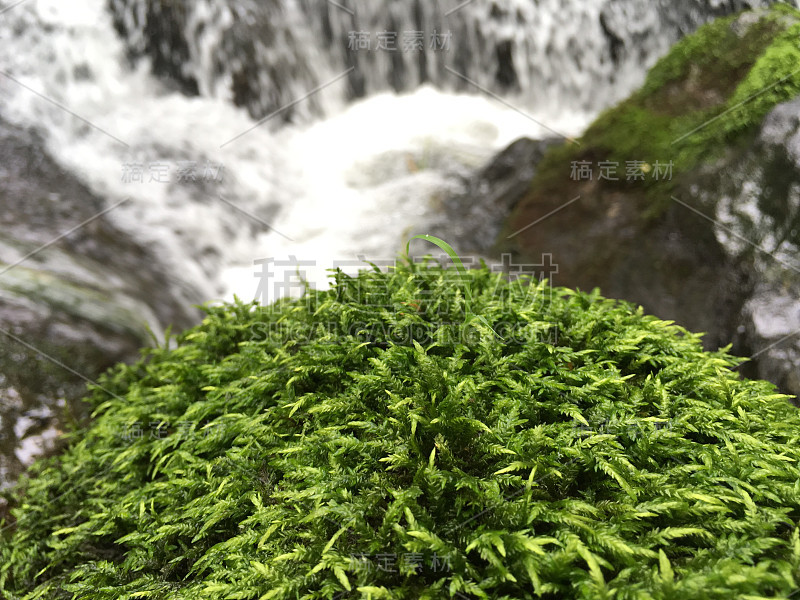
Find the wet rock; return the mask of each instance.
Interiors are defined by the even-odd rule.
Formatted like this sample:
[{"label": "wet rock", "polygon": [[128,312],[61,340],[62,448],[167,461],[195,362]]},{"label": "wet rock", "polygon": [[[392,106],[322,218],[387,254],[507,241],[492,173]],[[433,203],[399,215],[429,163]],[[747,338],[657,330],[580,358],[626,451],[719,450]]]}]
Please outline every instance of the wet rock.
[{"label": "wet rock", "polygon": [[520,138],[496,155],[473,174],[463,178],[460,193],[450,194],[442,202],[442,210],[430,221],[430,229],[438,236],[451,242],[462,253],[468,253],[484,257],[493,245],[504,222],[519,200],[525,196],[536,173],[536,166],[548,148],[560,142],[557,138],[538,140]]},{"label": "wet rock", "polygon": [[280,110],[277,120],[290,121],[297,114],[320,113],[319,100],[312,94],[305,103],[297,104],[295,99],[321,84],[321,75],[317,64],[321,58],[310,56],[308,50],[318,44],[309,31],[291,18],[291,9],[278,0],[247,0],[240,2],[179,1],[166,3],[154,0],[108,0],[116,29],[127,42],[129,57],[133,62],[143,57],[149,57],[153,72],[168,86],[188,95],[224,95],[259,119]]},{"label": "wet rock", "polygon": [[800,396],[800,97],[774,108],[764,121],[754,142],[732,156],[707,175],[699,194],[707,202],[716,206],[716,235],[728,254],[739,263],[751,265],[755,287],[743,308],[741,319],[745,326],[743,340],[754,358],[750,370],[757,377],[773,381],[789,393]]},{"label": "wet rock", "polygon": [[72,424],[83,422],[87,416],[81,397],[85,395],[86,384],[115,363],[137,359],[140,348],[152,343],[152,337],[163,338],[163,329],[172,324],[176,330],[198,322],[201,314],[191,305],[202,300],[197,292],[177,285],[159,264],[159,257],[114,227],[103,213],[114,204],[96,197],[75,176],[63,171],[47,153],[41,135],[6,123],[0,116],[0,240],[0,490],[12,482],[35,457],[59,449],[58,436]]},{"label": "wet rock", "polygon": [[[107,0],[113,19],[133,61],[147,57],[154,73],[182,93],[226,97],[258,119],[274,115],[274,121],[292,121],[323,113],[334,103],[388,91],[405,92],[427,83],[442,89],[474,93],[480,88],[500,94],[518,91],[526,95],[530,105],[596,111],[625,96],[640,83],[642,73],[678,39],[714,18],[740,10],[771,4],[772,0],[596,0],[544,0],[517,3],[511,11],[506,3],[454,3],[396,0],[386,5],[369,0],[281,2],[277,0],[171,0]],[[422,32],[422,40],[408,42],[406,32]],[[342,83],[328,87],[339,76]]]},{"label": "wet rock", "polygon": [[[790,36],[778,33],[800,22],[800,14],[784,6],[721,20],[685,40],[651,71],[643,88],[596,119],[578,143],[552,147],[537,165],[536,177],[505,223],[490,252],[494,256],[510,252],[516,261],[538,261],[549,253],[558,267],[552,283],[587,290],[598,286],[604,295],[641,304],[647,312],[705,334],[702,342],[709,351],[730,344],[732,353],[753,358],[739,367],[743,376],[771,380],[784,394],[800,395],[800,116],[800,78],[774,73],[774,59],[784,56],[792,66],[797,46]],[[691,51],[705,53],[711,42],[729,63],[692,56]],[[741,102],[736,95],[751,89],[761,89],[757,102]],[[656,178],[657,161],[673,163],[669,177]],[[600,177],[602,163],[617,165],[616,178]],[[761,82],[767,73],[784,84],[766,89]],[[576,172],[581,164],[590,169],[585,177]]]}]

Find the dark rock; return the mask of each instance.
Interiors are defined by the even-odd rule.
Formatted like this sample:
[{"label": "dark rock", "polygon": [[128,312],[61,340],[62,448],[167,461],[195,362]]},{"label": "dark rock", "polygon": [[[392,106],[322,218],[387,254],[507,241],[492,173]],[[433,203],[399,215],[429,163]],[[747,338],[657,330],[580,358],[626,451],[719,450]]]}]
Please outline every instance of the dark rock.
[{"label": "dark rock", "polygon": [[751,265],[754,282],[753,289],[743,309],[741,318],[745,328],[743,340],[754,357],[750,370],[753,375],[774,382],[789,393],[800,396],[800,135],[800,98],[777,106],[766,118],[755,141],[732,156],[713,171],[708,172],[698,193],[705,203],[715,205],[716,235],[725,250],[737,263]]},{"label": "dark rock", "polygon": [[101,212],[113,205],[93,195],[75,176],[64,171],[48,154],[41,135],[9,124],[0,118],[0,267],[0,489],[15,479],[36,455],[58,449],[57,435],[87,417],[81,398],[86,394],[86,383],[117,362],[137,359],[140,348],[151,343],[149,328],[156,337],[163,337],[163,329],[171,324],[178,330],[198,322],[201,313],[191,305],[200,301],[199,293],[176,285],[153,252],[113,226]]},{"label": "dark rock", "polygon": [[703,341],[710,350],[728,344],[731,327],[743,305],[748,289],[746,269],[736,266],[719,245],[707,223],[683,207],[672,205],[661,218],[654,222],[641,217],[646,205],[636,194],[599,190],[594,182],[579,182],[583,185],[565,185],[563,193],[537,197],[535,203],[521,203],[494,254],[510,250],[527,261],[540,259],[542,255],[551,254],[558,266],[557,276],[550,283],[588,290],[599,286],[606,296],[620,298],[643,305],[646,311],[665,319],[676,321],[691,330],[708,332]]},{"label": "dark rock", "polygon": [[135,61],[143,57],[150,58],[153,72],[167,85],[188,95],[215,95],[222,86],[236,105],[244,107],[254,116],[260,118],[280,110],[278,121],[291,121],[298,112],[318,113],[321,109],[317,98],[312,95],[301,105],[292,105],[297,97],[322,83],[317,69],[305,48],[311,48],[317,43],[304,28],[286,16],[288,8],[279,0],[243,0],[235,2],[198,3],[181,0],[165,3],[158,0],[108,0],[116,29],[126,41],[130,60]]},{"label": "dark rock", "polygon": [[467,252],[483,255],[492,247],[505,220],[520,199],[525,196],[536,173],[536,166],[548,148],[560,142],[556,137],[538,141],[521,137],[499,153],[473,175],[464,179],[462,193],[452,195],[442,201],[443,209],[437,219],[432,219],[430,229],[442,238],[452,242],[462,253]]}]

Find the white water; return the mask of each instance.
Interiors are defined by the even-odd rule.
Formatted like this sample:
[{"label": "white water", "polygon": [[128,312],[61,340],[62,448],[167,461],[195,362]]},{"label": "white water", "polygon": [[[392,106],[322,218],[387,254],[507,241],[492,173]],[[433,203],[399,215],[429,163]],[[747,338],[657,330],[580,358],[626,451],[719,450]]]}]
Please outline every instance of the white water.
[{"label": "white water", "polygon": [[[409,95],[380,94],[352,105],[325,120],[277,129],[266,123],[229,143],[232,138],[254,127],[255,122],[222,98],[189,98],[166,90],[147,73],[146,65],[132,72],[123,60],[123,48],[105,12],[103,0],[74,0],[67,5],[56,0],[32,0],[0,16],[0,65],[19,82],[0,76],[0,104],[4,118],[19,124],[34,125],[46,131],[49,149],[69,171],[80,175],[109,205],[130,198],[107,215],[122,228],[156,247],[178,280],[201,286],[204,300],[255,297],[258,285],[254,260],[269,258],[317,261],[306,277],[323,288],[334,260],[392,259],[409,235],[425,232],[425,217],[436,194],[457,185],[457,174],[467,174],[517,137],[554,135],[533,121],[533,117],[565,135],[576,135],[589,117],[571,114],[568,118],[517,112],[490,98],[449,94],[424,87]],[[196,161],[199,180],[205,162],[224,165],[223,180],[194,186],[177,180],[178,161]],[[133,163],[169,165],[169,184],[156,181],[127,182],[122,179]],[[33,93],[31,89],[59,104],[62,109]],[[94,125],[69,114],[64,107]]]},{"label": "white water", "polygon": [[[476,93],[481,88],[549,114],[566,111],[595,112],[623,98],[640,84],[647,69],[680,37],[713,18],[736,11],[768,4],[773,0],[529,0],[207,0],[161,3],[150,0],[109,0],[133,52],[159,54],[158,69],[200,91],[201,95],[232,99],[236,96],[256,116],[264,116],[353,67],[345,86],[325,90],[292,109],[292,116],[313,114],[336,99],[367,96],[392,89],[409,91],[428,81],[438,89]],[[377,51],[381,31],[395,37],[386,44],[394,49]],[[406,35],[415,32],[420,35],[419,46],[409,44]],[[364,48],[354,46],[359,32],[369,39]]]},{"label": "white water", "polygon": [[[326,118],[282,127],[277,118],[258,127],[243,108],[234,108],[226,91],[232,73],[211,75],[220,58],[215,48],[232,18],[224,3],[201,0],[193,5],[187,26],[206,32],[192,38],[192,59],[186,68],[197,77],[202,96],[190,98],[169,90],[151,76],[146,61],[133,70],[126,64],[123,42],[113,28],[104,0],[30,0],[0,14],[0,69],[18,81],[0,75],[0,112],[10,121],[44,130],[50,152],[67,170],[80,176],[109,205],[129,199],[107,215],[123,229],[156,248],[181,288],[200,288],[198,301],[255,297],[258,287],[256,259],[317,261],[304,275],[321,288],[336,260],[392,260],[412,234],[427,233],[426,219],[436,211],[437,199],[508,143],[521,136],[577,135],[596,111],[641,80],[646,65],[669,46],[670,36],[645,36],[653,28],[653,12],[646,3],[630,2],[633,11],[613,10],[607,14],[631,18],[626,30],[630,39],[642,38],[639,58],[629,60],[618,74],[603,56],[598,4],[569,2],[569,10],[551,3],[510,2],[509,17],[482,28],[481,18],[491,5],[482,0],[459,15],[462,36],[515,39],[519,80],[526,93],[506,98],[514,109],[491,97],[459,95],[423,87],[403,96],[377,91],[386,88],[386,59],[373,52],[368,99],[345,106],[345,79],[296,105],[317,101],[325,107]],[[308,80],[287,75],[287,88],[296,100],[316,82],[333,78],[341,65],[325,63],[325,48],[303,45],[315,38],[312,31],[298,31],[295,42],[313,68]],[[222,181],[177,182],[178,162],[196,161],[200,180],[204,164],[223,165]],[[125,182],[122,178],[131,163],[167,165],[169,182]],[[479,69],[492,61],[491,54],[475,37],[475,57],[468,57],[478,83],[492,84]],[[377,28],[379,9],[365,0],[356,3],[365,28]],[[299,28],[300,5],[288,1],[287,22],[280,25],[285,32]],[[581,104],[592,104],[588,114],[564,109],[574,92]],[[395,16],[399,24],[408,23],[411,3],[400,2]],[[268,64],[290,60],[277,48],[264,52]],[[268,287],[260,300],[267,301],[284,294]],[[349,24],[343,18],[330,25],[340,35]],[[295,268],[274,269],[279,280]],[[693,12],[688,22],[702,20]]]},{"label": "white water", "polygon": [[[300,261],[316,261],[315,265],[301,267],[305,278],[323,288],[327,269],[337,266],[336,261],[356,259],[360,255],[373,262],[392,261],[412,234],[437,232],[426,228],[427,217],[436,211],[436,198],[459,188],[457,174],[466,175],[519,136],[540,137],[552,134],[527,117],[485,98],[440,93],[426,86],[409,95],[380,94],[353,105],[340,114],[307,127],[285,128],[277,137],[289,163],[297,167],[304,185],[274,223],[278,233],[264,233],[253,246],[259,258],[274,257],[285,262],[292,254]],[[224,277],[229,290],[247,290],[254,282],[253,264],[225,271]],[[571,135],[576,135],[587,120],[574,115],[568,119],[552,119],[544,121]],[[296,266],[270,267],[277,281],[295,281]],[[269,287],[270,299],[283,294]],[[338,264],[348,273],[355,269]]]}]

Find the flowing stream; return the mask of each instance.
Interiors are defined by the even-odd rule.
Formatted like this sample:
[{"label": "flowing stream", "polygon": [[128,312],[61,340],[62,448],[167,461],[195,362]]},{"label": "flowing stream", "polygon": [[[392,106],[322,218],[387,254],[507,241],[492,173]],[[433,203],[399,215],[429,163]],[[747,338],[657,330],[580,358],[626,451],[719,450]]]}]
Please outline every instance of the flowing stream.
[{"label": "flowing stream", "polygon": [[0,14],[0,66],[9,77],[0,77],[2,115],[14,123],[41,128],[56,159],[110,204],[126,200],[107,215],[123,229],[155,248],[176,278],[197,286],[203,299],[256,297],[256,259],[317,261],[307,276],[322,285],[333,260],[382,259],[395,257],[409,233],[421,233],[437,198],[458,186],[459,176],[470,172],[515,138],[578,134],[592,116],[640,84],[646,69],[682,34],[715,15],[737,8],[743,3],[549,0],[448,2],[396,1],[386,5],[368,0],[337,3],[320,0],[252,1],[199,0],[164,4],[145,0],[31,0]]}]

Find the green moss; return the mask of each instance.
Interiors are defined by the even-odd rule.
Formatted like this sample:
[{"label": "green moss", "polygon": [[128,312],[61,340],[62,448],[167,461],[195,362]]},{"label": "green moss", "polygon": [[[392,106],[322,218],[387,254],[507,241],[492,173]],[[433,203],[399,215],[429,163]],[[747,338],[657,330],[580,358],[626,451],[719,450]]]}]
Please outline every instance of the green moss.
[{"label": "green moss", "polygon": [[765,116],[779,103],[793,99],[800,93],[800,24],[795,24],[776,38],[759,58],[744,80],[740,83],[727,104],[727,109],[734,109],[723,122],[725,132],[734,134],[755,125],[759,125]]},{"label": "green moss", "polygon": [[[758,21],[748,26],[742,36],[736,32],[739,15],[722,18],[701,27],[695,32],[679,41],[650,71],[638,96],[656,110],[668,109],[672,114],[682,114],[724,102],[737,83],[752,66],[755,60],[770,44],[776,33],[787,26],[782,22],[785,11],[773,9],[772,13],[766,11]],[[680,94],[680,102],[674,105],[664,98],[665,88],[670,84],[694,94]]]},{"label": "green moss", "polygon": [[572,161],[613,161],[624,167],[626,161],[673,162],[673,179],[646,177],[644,181],[627,181],[623,171],[620,181],[601,181],[600,189],[628,192],[646,199],[651,206],[644,214],[655,217],[670,203],[669,196],[700,167],[721,158],[728,149],[747,143],[755,134],[763,119],[777,104],[790,100],[800,94],[800,12],[788,5],[778,4],[766,10],[751,14],[760,16],[754,23],[745,24],[742,15],[727,17],[705,25],[679,42],[650,71],[642,88],[620,104],[603,112],[587,130],[578,144],[552,149],[539,166],[532,188],[534,194],[563,193]]},{"label": "green moss", "polygon": [[[404,264],[387,274],[366,271],[353,278],[336,272],[334,287],[269,307],[240,304],[210,307],[203,323],[179,336],[173,349],[151,348],[137,365],[115,367],[91,391],[94,425],[74,434],[71,447],[62,457],[37,464],[14,495],[16,520],[0,546],[0,595],[4,598],[167,599],[530,598],[620,599],[786,597],[800,585],[800,444],[800,414],[767,382],[741,380],[731,369],[741,361],[723,352],[703,352],[699,335],[642,313],[632,305],[524,279],[509,283],[485,268],[462,275],[425,264]],[[490,327],[476,322],[462,330],[467,312],[483,317]],[[137,423],[144,425],[142,437],[126,435]]]}]

